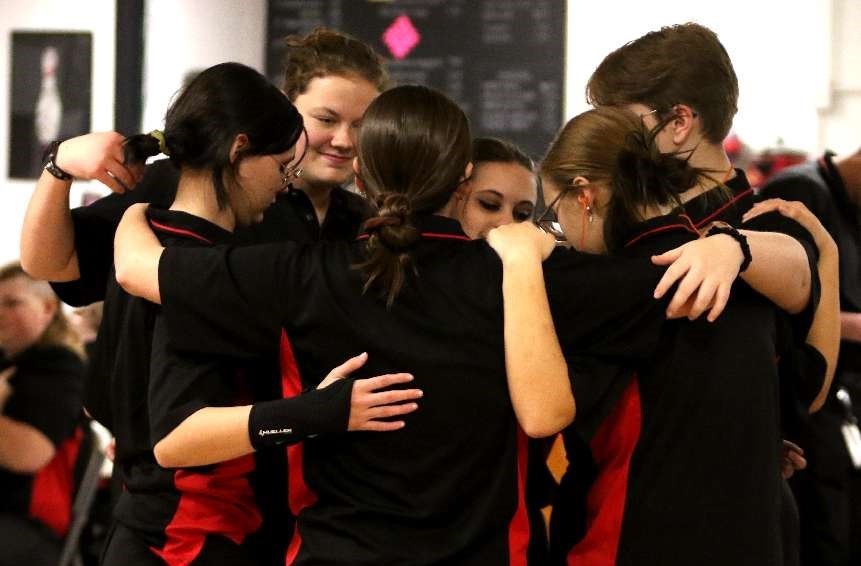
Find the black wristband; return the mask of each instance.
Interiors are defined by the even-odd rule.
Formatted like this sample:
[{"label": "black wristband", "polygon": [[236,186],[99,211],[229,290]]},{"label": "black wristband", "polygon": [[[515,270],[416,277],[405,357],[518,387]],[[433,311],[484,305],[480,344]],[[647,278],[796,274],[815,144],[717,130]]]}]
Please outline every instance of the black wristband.
[{"label": "black wristband", "polygon": [[248,422],[250,440],[253,447],[258,450],[262,448],[299,442],[312,435],[343,432],[348,429],[353,379],[341,379],[322,389],[315,389],[291,398],[255,403],[251,409]]},{"label": "black wristband", "polygon": [[706,235],[710,236],[718,234],[724,234],[729,236],[737,241],[743,254],[743,260],[739,269],[739,273],[744,272],[749,266],[752,261],[751,251],[746,237],[735,228],[727,224],[728,225],[714,225],[707,231]]},{"label": "black wristband", "polygon": [[55,140],[49,144],[43,156],[44,169],[56,178],[60,180],[67,181],[72,180],[73,176],[62,169],[56,164],[56,158],[58,149],[61,142],[60,140]]}]

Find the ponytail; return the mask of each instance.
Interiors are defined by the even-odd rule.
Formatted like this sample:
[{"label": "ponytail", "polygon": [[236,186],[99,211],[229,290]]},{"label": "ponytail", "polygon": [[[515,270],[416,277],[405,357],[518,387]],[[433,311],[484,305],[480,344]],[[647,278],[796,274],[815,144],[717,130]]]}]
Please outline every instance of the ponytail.
[{"label": "ponytail", "polygon": [[403,287],[409,272],[416,273],[410,252],[420,237],[420,231],[412,225],[412,213],[410,199],[403,193],[384,193],[377,198],[378,214],[365,222],[365,230],[369,234],[367,246],[367,260],[357,266],[364,271],[366,279],[364,286],[365,293],[376,281],[385,290],[387,306],[391,306],[395,298]]},{"label": "ponytail", "polygon": [[125,139],[123,148],[124,152],[124,163],[127,165],[133,165],[144,164],[148,158],[161,154],[169,155],[170,153],[164,133],[158,130],[155,130],[147,134],[139,134],[128,137]]}]

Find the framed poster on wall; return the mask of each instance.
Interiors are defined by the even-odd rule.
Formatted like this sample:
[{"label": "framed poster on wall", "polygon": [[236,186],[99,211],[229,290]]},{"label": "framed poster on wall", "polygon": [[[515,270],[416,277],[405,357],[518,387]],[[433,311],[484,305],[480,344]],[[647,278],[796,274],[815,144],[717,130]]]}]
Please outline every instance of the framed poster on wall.
[{"label": "framed poster on wall", "polygon": [[41,173],[41,160],[44,149],[53,140],[67,138],[89,132],[91,128],[92,60],[92,34],[87,32],[45,32],[17,31],[12,33],[11,50],[9,125],[9,178],[36,179]]}]

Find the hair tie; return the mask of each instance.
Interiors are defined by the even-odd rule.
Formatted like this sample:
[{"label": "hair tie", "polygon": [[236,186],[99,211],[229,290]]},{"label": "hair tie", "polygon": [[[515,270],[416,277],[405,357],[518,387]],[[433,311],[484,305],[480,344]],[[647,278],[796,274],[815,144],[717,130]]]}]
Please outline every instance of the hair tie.
[{"label": "hair tie", "polygon": [[148,135],[154,138],[158,141],[160,153],[170,156],[169,151],[167,147],[165,133],[159,130],[152,130]]}]

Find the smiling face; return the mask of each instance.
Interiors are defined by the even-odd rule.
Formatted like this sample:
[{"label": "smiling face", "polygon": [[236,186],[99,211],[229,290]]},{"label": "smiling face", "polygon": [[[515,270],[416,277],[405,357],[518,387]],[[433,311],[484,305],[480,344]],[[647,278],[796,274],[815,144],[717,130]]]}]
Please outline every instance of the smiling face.
[{"label": "smiling face", "polygon": [[302,164],[302,175],[292,183],[299,188],[325,187],[330,188],[346,184],[353,175],[352,161],[355,156],[355,144],[359,126],[366,109],[380,93],[372,83],[355,75],[329,75],[311,79],[306,89],[292,101],[303,117],[308,136],[308,150]]},{"label": "smiling face", "polygon": [[535,175],[520,164],[507,162],[481,162],[476,164],[469,180],[459,190],[460,204],[456,210],[464,232],[471,238],[485,238],[490,230],[496,227],[513,222],[522,222],[532,218],[537,198],[537,184]]}]

